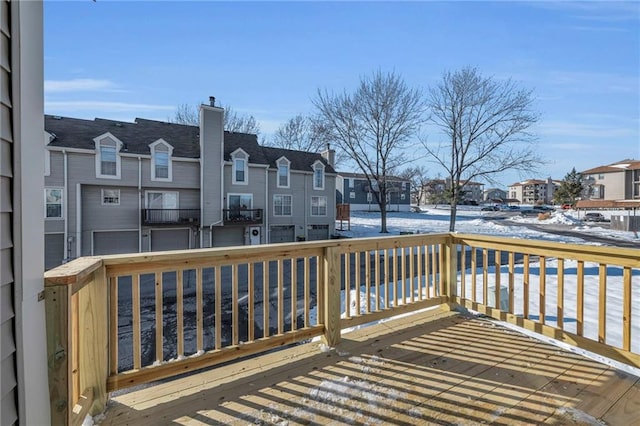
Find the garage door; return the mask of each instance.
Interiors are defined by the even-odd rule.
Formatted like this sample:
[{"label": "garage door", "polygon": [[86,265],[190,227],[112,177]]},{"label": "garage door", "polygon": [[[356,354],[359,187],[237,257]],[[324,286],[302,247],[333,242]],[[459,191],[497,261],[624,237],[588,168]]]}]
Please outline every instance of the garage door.
[{"label": "garage door", "polygon": [[244,232],[244,227],[226,227],[222,228],[213,228],[213,246],[215,247],[232,246],[245,245]]},{"label": "garage door", "polygon": [[175,250],[186,249],[190,248],[189,240],[190,230],[188,229],[164,229],[160,230],[154,229],[151,232],[151,251]]},{"label": "garage door", "polygon": [[284,226],[270,226],[270,242],[274,243],[293,242],[295,234],[295,227],[292,225],[288,225]]},{"label": "garage door", "polygon": [[308,230],[308,239],[309,241],[329,239],[329,225],[312,225]]},{"label": "garage door", "polygon": [[139,251],[138,238],[138,231],[100,231],[93,234],[93,255],[111,254],[136,253]]},{"label": "garage door", "polygon": [[62,264],[62,261],[65,257],[64,234],[45,234],[45,269],[47,270],[53,268]]}]

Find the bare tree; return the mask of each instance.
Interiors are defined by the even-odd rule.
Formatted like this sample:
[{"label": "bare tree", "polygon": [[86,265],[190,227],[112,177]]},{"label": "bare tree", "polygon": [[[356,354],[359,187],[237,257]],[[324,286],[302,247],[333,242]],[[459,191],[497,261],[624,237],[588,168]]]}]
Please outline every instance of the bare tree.
[{"label": "bare tree", "polygon": [[[299,114],[282,124],[276,131],[273,137],[267,141],[267,145],[288,149],[311,152],[323,152],[331,141],[330,135],[323,123],[318,117],[310,116],[304,116]],[[344,161],[346,156],[343,151],[339,150],[336,154],[334,167]]]},{"label": "bare tree", "polygon": [[[225,110],[224,115],[224,130],[231,132],[246,133],[260,135],[260,127],[253,115],[240,114],[234,111],[232,107],[227,105],[222,107]],[[186,103],[178,105],[174,117],[169,119],[170,123],[183,124],[197,126],[199,125],[199,105],[195,106]]]},{"label": "bare tree", "polygon": [[535,137],[529,132],[530,127],[537,122],[538,114],[532,110],[533,98],[532,91],[521,89],[511,80],[497,81],[490,77],[483,77],[476,68],[467,67],[459,71],[444,73],[442,81],[430,89],[428,96],[428,106],[430,110],[430,122],[439,127],[448,139],[446,143],[433,146],[423,141],[427,155],[444,168],[450,180],[449,197],[451,209],[449,230],[454,232],[457,206],[464,192],[465,183],[474,179],[483,179],[490,182],[494,182],[493,176],[507,170],[531,171],[543,163],[534,150]]},{"label": "bare tree", "polygon": [[417,132],[423,121],[424,101],[419,90],[409,88],[401,77],[394,73],[383,73],[379,71],[367,77],[362,77],[356,90],[352,93],[335,94],[320,90],[313,102],[318,110],[318,116],[334,142],[347,154],[365,176],[381,212],[381,233],[387,233],[386,218],[387,197],[389,186],[387,180],[404,162],[404,146]]},{"label": "bare tree", "polygon": [[427,192],[427,187],[430,180],[427,173],[427,169],[423,166],[410,166],[401,172],[400,176],[410,182],[411,194],[412,202],[415,202],[419,207]]},{"label": "bare tree", "polygon": [[320,122],[316,119],[301,115],[298,115],[288,120],[277,129],[273,137],[269,142],[269,145],[288,149],[312,152],[321,152],[329,141],[327,133]]},{"label": "bare tree", "polygon": [[184,103],[177,106],[174,117],[168,120],[172,123],[190,125],[195,126],[199,126],[199,119],[198,106],[195,107],[186,103]]}]

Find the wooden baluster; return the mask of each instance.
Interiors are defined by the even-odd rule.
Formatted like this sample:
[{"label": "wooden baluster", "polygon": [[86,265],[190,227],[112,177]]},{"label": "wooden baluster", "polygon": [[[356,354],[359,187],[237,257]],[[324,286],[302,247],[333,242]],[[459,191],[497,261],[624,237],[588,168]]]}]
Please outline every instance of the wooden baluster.
[{"label": "wooden baluster", "polygon": [[239,341],[239,314],[238,309],[239,279],[239,266],[236,262],[232,266],[232,345],[238,345]]},{"label": "wooden baluster", "polygon": [[310,266],[309,257],[305,257],[304,260],[304,327],[311,327],[310,320],[310,308],[311,304],[310,289],[311,285],[310,276]]},{"label": "wooden baluster", "polygon": [[540,323],[545,325],[546,309],[546,256],[540,256],[539,259],[540,264],[539,287],[539,305]]},{"label": "wooden baluster", "polygon": [[176,311],[177,319],[176,317],[177,333],[177,356],[180,357],[184,356],[184,316],[183,277],[184,271],[179,269],[176,273]]},{"label": "wooden baluster", "polygon": [[415,297],[414,268],[414,247],[412,246],[410,247],[409,248],[409,257],[410,263],[409,267],[410,293],[410,302],[413,303],[415,302]]},{"label": "wooden baluster", "polygon": [[514,299],[515,293],[514,295],[515,287],[515,253],[510,251],[509,256],[509,281],[508,286],[509,308],[509,312],[514,314]]},{"label": "wooden baluster", "polygon": [[197,268],[196,271],[196,340],[197,352],[200,352],[204,350],[204,344],[203,333],[204,329],[203,312],[203,272],[202,268]]},{"label": "wooden baluster", "polygon": [[524,256],[523,285],[523,317],[527,320],[529,317],[529,281],[530,277],[529,272],[529,254],[525,254]]},{"label": "wooden baluster", "polygon": [[495,308],[501,310],[501,253],[500,249],[494,252],[495,274],[495,304],[496,304]]},{"label": "wooden baluster", "polygon": [[215,330],[215,349],[217,350],[221,348],[222,344],[222,297],[222,281],[221,277],[222,273],[222,265],[217,265],[215,268],[214,277],[215,299],[215,310],[214,314]]},{"label": "wooden baluster", "polygon": [[277,326],[278,334],[284,334],[284,270],[283,259],[278,259],[277,264],[277,273],[278,271],[277,280],[277,309],[278,315]]},{"label": "wooden baluster", "polygon": [[350,310],[351,302],[351,269],[350,265],[351,261],[351,253],[347,252],[344,256],[345,256],[345,318],[351,318],[351,308]]},{"label": "wooden baluster", "polygon": [[484,248],[482,251],[483,259],[483,279],[482,277],[483,285],[482,284],[483,291],[483,302],[482,302],[485,306],[489,306],[488,299],[488,249]]},{"label": "wooden baluster", "polygon": [[140,274],[134,274],[132,277],[132,330],[133,334],[132,338],[133,344],[133,368],[137,370],[141,368],[141,335],[140,288]]},{"label": "wooden baluster", "polygon": [[297,258],[291,258],[291,278],[290,282],[291,290],[291,331],[298,329],[297,322]]},{"label": "wooden baluster", "polygon": [[598,325],[599,323],[598,332],[598,343],[606,343],[606,311],[607,289],[607,275],[606,264],[599,264],[599,312]]},{"label": "wooden baluster", "polygon": [[263,338],[267,338],[270,334],[269,307],[270,309],[269,274],[269,262],[263,260],[262,264],[262,268],[263,274],[262,273],[263,293]]},{"label": "wooden baluster", "polygon": [[471,247],[471,269],[472,269],[471,273],[472,295],[472,302],[477,303],[477,256],[476,247]]},{"label": "wooden baluster", "polygon": [[623,302],[622,300],[623,308],[623,338],[622,349],[629,351],[631,350],[631,327],[632,305],[632,269],[629,267],[625,267],[623,271]]},{"label": "wooden baluster", "polygon": [[564,329],[564,274],[564,259],[560,258],[558,260],[558,273],[557,277],[558,281],[557,298],[557,327],[562,330]]},{"label": "wooden baluster", "polygon": [[[366,299],[365,304],[365,312],[370,314],[371,310],[371,299],[370,301],[371,295],[370,291],[371,289],[371,267],[370,262],[371,264],[370,256],[371,258],[371,254],[368,250],[364,252],[366,256],[365,259],[365,295]],[[360,312],[357,313],[360,315]]]},{"label": "wooden baluster", "polygon": [[252,261],[248,266],[248,288],[247,292],[248,300],[247,305],[248,341],[251,342],[255,340],[255,274],[255,265]]},{"label": "wooden baluster", "polygon": [[576,301],[577,305],[576,332],[579,336],[583,336],[584,328],[584,261],[578,261],[577,266],[577,288]]},{"label": "wooden baluster", "polygon": [[164,358],[163,351],[163,287],[162,272],[156,272],[155,275],[155,337],[155,352],[156,362],[162,362]]}]

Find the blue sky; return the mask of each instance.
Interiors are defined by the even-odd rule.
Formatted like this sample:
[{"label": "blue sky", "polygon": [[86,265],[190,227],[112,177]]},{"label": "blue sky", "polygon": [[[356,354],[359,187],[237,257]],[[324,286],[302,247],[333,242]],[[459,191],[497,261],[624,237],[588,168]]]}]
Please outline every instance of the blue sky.
[{"label": "blue sky", "polygon": [[[440,79],[443,72],[470,65],[497,79],[511,78],[525,88],[533,89],[541,118],[535,130],[539,139],[538,148],[548,163],[529,175],[506,173],[498,178],[505,185],[530,177],[561,179],[573,167],[582,170],[628,158],[640,159],[640,2],[203,2],[183,2],[45,1],[45,113],[89,119],[97,117],[131,121],[136,117],[163,120],[173,116],[176,106],[183,103],[196,104],[212,96],[239,112],[255,115],[266,138],[282,123],[296,114],[312,112],[312,100],[318,88],[340,91],[353,89],[361,76],[377,70],[399,72],[410,86],[426,89]],[[424,128],[432,142],[442,139],[436,129]],[[442,172],[433,165],[425,163],[433,177]]]}]

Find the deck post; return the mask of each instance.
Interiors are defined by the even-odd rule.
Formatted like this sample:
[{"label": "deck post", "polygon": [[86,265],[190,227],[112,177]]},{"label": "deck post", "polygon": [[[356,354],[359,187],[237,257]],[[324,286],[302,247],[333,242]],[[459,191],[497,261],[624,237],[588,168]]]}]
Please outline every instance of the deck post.
[{"label": "deck post", "polygon": [[52,424],[69,425],[80,425],[87,414],[96,415],[105,410],[108,396],[106,388],[108,375],[108,329],[106,272],[101,260],[94,258],[80,258],[45,273],[45,299],[48,369]]},{"label": "deck post", "polygon": [[444,246],[444,267],[442,272],[444,276],[444,294],[448,299],[448,305],[449,309],[453,309],[458,306],[456,302],[458,275],[457,246],[453,236],[449,235],[447,242]]},{"label": "deck post", "polygon": [[71,295],[71,285],[66,285],[45,286],[45,303],[47,338],[47,355],[51,420],[52,424],[66,425],[71,423],[71,408],[73,397],[71,352],[72,348]]},{"label": "deck post", "polygon": [[325,247],[324,260],[324,296],[323,300],[324,324],[325,329],[323,337],[324,344],[334,348],[340,341],[341,333],[340,308],[341,278],[340,252],[337,247],[333,246]]}]

